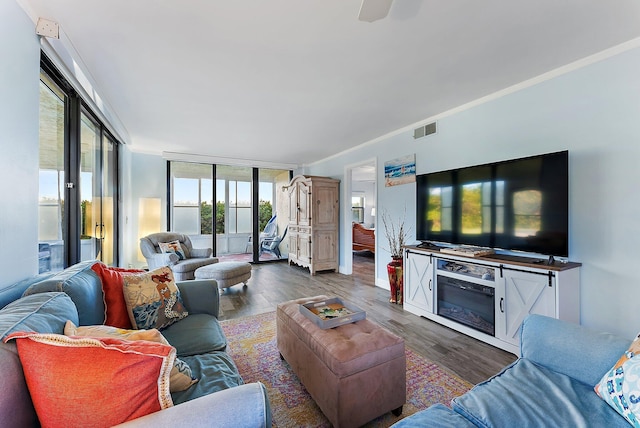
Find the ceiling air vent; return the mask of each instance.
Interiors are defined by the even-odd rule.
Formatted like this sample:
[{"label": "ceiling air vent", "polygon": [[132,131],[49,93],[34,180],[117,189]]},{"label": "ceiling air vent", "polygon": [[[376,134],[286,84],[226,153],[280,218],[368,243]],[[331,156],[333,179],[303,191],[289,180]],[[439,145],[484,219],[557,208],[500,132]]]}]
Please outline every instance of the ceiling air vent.
[{"label": "ceiling air vent", "polygon": [[436,133],[436,122],[435,122],[428,124],[415,129],[414,132],[414,139],[416,139]]}]

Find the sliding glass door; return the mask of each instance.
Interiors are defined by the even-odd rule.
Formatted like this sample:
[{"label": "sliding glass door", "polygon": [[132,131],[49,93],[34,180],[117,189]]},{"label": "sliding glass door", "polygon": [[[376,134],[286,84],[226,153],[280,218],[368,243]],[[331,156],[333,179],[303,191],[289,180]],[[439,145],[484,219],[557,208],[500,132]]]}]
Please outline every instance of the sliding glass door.
[{"label": "sliding glass door", "polygon": [[39,273],[60,270],[64,267],[66,250],[66,229],[64,219],[65,195],[65,109],[67,97],[63,91],[46,75],[42,73],[40,85],[40,115],[39,138],[40,142],[39,159],[39,193],[38,214],[39,218],[38,231]]},{"label": "sliding glass door", "polygon": [[251,235],[253,222],[252,213],[252,168],[237,166],[216,165],[216,205],[219,209],[216,221],[216,255],[231,259],[247,259],[244,255],[250,253],[249,239]]},{"label": "sliding glass door", "polygon": [[169,219],[171,223],[169,229],[189,236],[195,248],[213,248],[212,238],[214,208],[212,203],[213,197],[212,179],[213,175],[212,165],[180,162],[170,162],[170,183],[172,191],[170,195],[172,214]]},{"label": "sliding glass door", "polygon": [[48,61],[43,59],[40,79],[39,180],[39,216],[38,235],[39,272],[58,271],[79,261],[97,259],[109,265],[116,265],[118,261],[118,236],[117,232],[118,186],[117,142],[100,121],[86,108],[76,92],[56,72]]},{"label": "sliding glass door", "polygon": [[288,230],[288,199],[282,188],[290,182],[290,171],[275,169],[259,169],[258,173],[259,179],[259,211],[258,260],[262,261],[284,259],[288,258],[288,240],[286,235]]},{"label": "sliding glass door", "polygon": [[104,135],[98,122],[90,116],[88,112],[83,111],[81,115],[80,170],[79,188],[81,209],[80,214],[80,261],[98,259],[108,265],[114,264],[115,242],[115,222],[114,218],[117,175],[115,151],[116,147],[113,139],[109,135]]},{"label": "sliding glass door", "polygon": [[[287,208],[282,187],[289,182],[291,174],[289,170],[264,169],[239,166],[202,164],[173,161],[169,163],[170,189],[169,193],[170,207],[169,230],[189,235],[195,248],[212,248],[220,260],[260,261],[277,260],[288,257],[288,248],[285,237],[287,226]],[[215,174],[215,187],[212,178]]]}]

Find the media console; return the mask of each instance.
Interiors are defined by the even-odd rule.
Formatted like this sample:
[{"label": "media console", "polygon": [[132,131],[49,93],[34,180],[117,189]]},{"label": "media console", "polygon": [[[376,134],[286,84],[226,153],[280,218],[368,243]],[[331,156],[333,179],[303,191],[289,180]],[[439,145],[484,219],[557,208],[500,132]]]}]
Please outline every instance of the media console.
[{"label": "media console", "polygon": [[509,352],[519,355],[520,324],[528,314],[540,314],[580,324],[580,263],[555,261],[551,258],[541,263],[539,259],[518,256],[491,254],[478,257],[469,257],[444,253],[437,247],[422,248],[415,246],[409,246],[404,249],[404,292],[403,307],[407,311],[434,321]]}]

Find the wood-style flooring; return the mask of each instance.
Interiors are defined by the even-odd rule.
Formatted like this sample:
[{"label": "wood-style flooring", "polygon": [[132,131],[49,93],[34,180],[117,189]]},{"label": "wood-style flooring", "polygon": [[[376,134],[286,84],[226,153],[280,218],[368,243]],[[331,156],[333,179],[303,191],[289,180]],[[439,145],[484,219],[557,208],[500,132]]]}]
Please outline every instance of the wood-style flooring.
[{"label": "wood-style flooring", "polygon": [[488,378],[516,359],[515,355],[489,345],[431,321],[404,311],[401,305],[389,303],[389,291],[375,286],[374,257],[368,252],[356,252],[354,256],[354,272],[351,276],[332,272],[321,272],[311,277],[309,270],[282,262],[255,264],[247,287],[237,285],[227,289],[221,295],[222,320],[258,314],[275,310],[280,302],[323,294],[342,298],[365,310],[367,317],[405,339],[406,345],[426,358],[433,361],[471,383],[476,384]]}]

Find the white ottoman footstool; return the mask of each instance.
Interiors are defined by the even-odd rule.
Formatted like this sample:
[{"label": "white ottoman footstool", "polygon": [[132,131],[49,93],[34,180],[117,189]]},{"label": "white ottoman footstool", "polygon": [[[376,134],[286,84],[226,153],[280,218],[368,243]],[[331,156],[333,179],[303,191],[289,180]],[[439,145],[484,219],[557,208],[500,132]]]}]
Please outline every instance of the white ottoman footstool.
[{"label": "white ottoman footstool", "polygon": [[231,287],[236,284],[242,283],[246,286],[251,276],[251,264],[244,262],[220,262],[200,267],[195,272],[195,279],[213,279],[217,281],[217,285],[219,289]]}]

